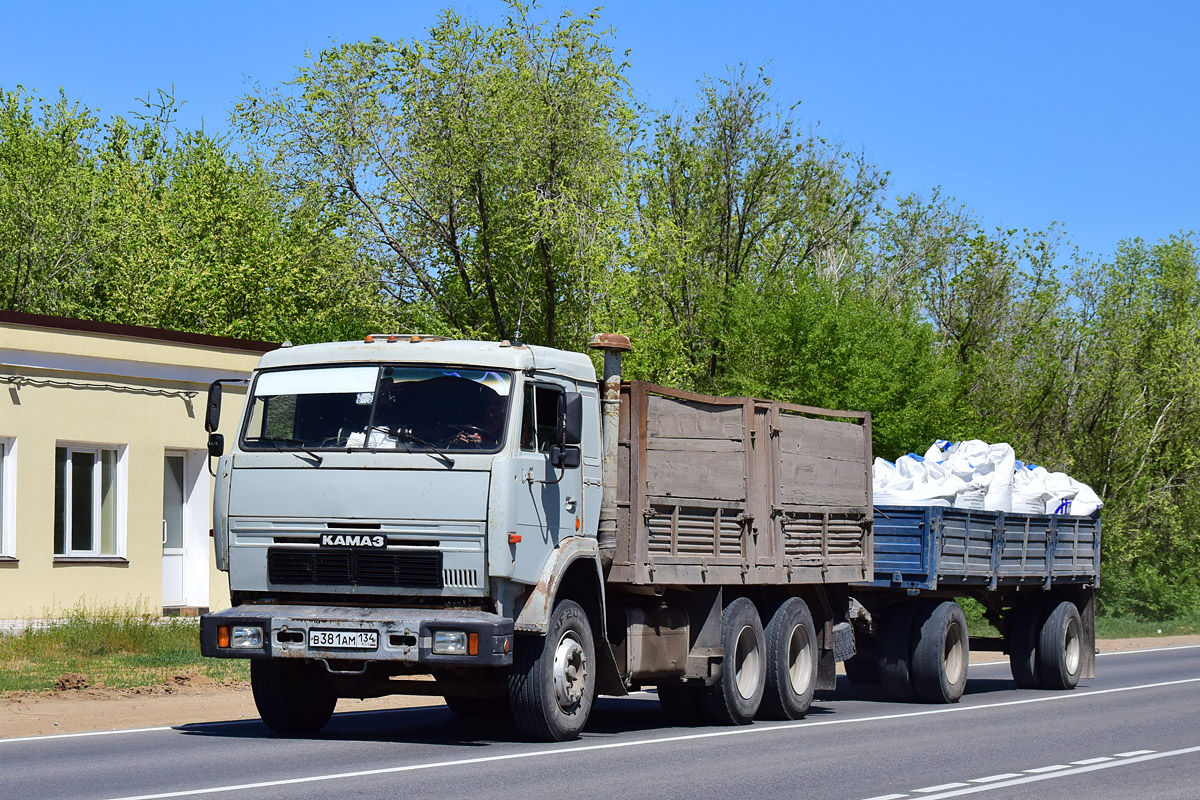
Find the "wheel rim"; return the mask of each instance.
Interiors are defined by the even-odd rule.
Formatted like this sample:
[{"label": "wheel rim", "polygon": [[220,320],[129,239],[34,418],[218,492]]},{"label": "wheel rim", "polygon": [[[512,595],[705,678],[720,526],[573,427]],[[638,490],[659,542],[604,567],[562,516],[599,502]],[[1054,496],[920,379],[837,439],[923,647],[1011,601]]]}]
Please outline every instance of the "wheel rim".
[{"label": "wheel rim", "polygon": [[1081,659],[1081,647],[1078,626],[1072,618],[1066,627],[1064,640],[1064,662],[1068,674],[1073,675],[1079,670]]},{"label": "wheel rim", "polygon": [[570,710],[581,702],[586,688],[588,666],[586,654],[580,641],[572,631],[564,632],[555,649],[553,667],[554,688],[557,702],[562,710]]},{"label": "wheel rim", "polygon": [[804,695],[812,679],[812,664],[811,653],[812,643],[807,628],[803,625],[796,625],[789,638],[787,658],[788,679],[794,692],[799,695]]},{"label": "wheel rim", "polygon": [[948,629],[943,653],[944,669],[947,683],[951,685],[957,685],[962,678],[964,670],[964,640],[962,628],[957,624],[952,624]]},{"label": "wheel rim", "polygon": [[739,630],[735,647],[734,664],[734,675],[736,688],[741,697],[748,699],[753,698],[757,691],[760,680],[760,671],[761,667],[758,640],[752,627],[748,625]]}]

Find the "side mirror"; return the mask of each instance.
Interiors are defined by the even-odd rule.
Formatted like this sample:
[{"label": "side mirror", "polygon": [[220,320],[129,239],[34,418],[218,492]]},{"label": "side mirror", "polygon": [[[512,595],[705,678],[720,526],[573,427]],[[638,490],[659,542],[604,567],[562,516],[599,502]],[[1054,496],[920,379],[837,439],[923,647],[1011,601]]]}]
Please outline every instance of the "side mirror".
[{"label": "side mirror", "polygon": [[583,415],[583,408],[582,395],[577,392],[566,392],[563,396],[560,422],[559,441],[566,445],[579,445],[582,441]]},{"label": "side mirror", "polygon": [[568,445],[552,445],[549,449],[549,459],[551,467],[558,469],[574,469],[580,467],[581,463],[581,450],[578,446]]},{"label": "side mirror", "polygon": [[[205,431],[209,433],[216,431],[219,426],[222,391],[221,381],[215,381],[209,386],[207,401],[205,419]],[[212,441],[210,438],[210,452],[212,448]]]},{"label": "side mirror", "polygon": [[223,455],[224,451],[224,436],[219,433],[211,432],[207,443],[208,453],[210,457],[219,457]]}]

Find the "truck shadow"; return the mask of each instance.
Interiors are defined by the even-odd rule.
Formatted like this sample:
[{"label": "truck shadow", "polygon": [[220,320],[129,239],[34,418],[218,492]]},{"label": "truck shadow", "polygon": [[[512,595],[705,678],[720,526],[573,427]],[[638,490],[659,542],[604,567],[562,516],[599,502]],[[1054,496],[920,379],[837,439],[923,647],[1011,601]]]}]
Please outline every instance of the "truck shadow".
[{"label": "truck shadow", "polygon": [[[887,700],[878,684],[853,684],[844,676],[838,676],[837,692],[817,692],[817,698],[826,700],[861,701],[884,703],[891,705],[911,705],[911,703]],[[984,695],[999,692],[1012,692],[1016,687],[1014,681],[1009,678],[968,678],[963,696]]]},{"label": "truck shadow", "polygon": [[[485,747],[522,741],[507,722],[499,720],[460,718],[443,706],[337,713],[320,733],[303,736],[284,736],[273,733],[259,720],[237,720],[177,725],[174,730],[190,736],[241,739],[385,742],[463,747]],[[626,698],[600,698],[593,709],[583,739],[655,732],[694,732],[706,729],[718,729],[704,724],[692,726],[672,724],[665,716],[656,697],[652,693]],[[808,719],[833,713],[831,709],[815,703],[809,713]]]}]

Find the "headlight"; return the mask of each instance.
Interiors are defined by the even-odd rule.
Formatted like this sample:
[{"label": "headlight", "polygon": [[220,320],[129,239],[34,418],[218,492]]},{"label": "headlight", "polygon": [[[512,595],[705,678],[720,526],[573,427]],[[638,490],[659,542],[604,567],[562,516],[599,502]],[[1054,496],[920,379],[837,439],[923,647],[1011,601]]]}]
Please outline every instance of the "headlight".
[{"label": "headlight", "polygon": [[435,631],[433,635],[432,653],[443,655],[465,655],[467,651],[467,637],[465,632],[459,631]]},{"label": "headlight", "polygon": [[263,645],[263,629],[259,626],[233,626],[231,630],[231,638],[229,646],[234,649],[261,649]]}]

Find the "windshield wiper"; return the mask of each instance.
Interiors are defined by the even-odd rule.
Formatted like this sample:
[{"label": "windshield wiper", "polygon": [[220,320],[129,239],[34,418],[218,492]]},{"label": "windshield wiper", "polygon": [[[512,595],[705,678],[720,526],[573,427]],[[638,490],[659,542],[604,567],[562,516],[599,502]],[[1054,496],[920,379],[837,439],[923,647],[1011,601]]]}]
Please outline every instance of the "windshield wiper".
[{"label": "windshield wiper", "polygon": [[[448,468],[453,468],[455,461],[452,457],[436,446],[412,433],[411,429],[399,428],[393,428],[375,425],[370,428],[393,437],[402,442],[411,442],[427,448],[432,452],[427,453],[432,458],[439,458],[445,462]],[[406,446],[406,450],[413,452]]]},{"label": "windshield wiper", "polygon": [[281,443],[293,445],[314,460],[316,466],[320,466],[323,462],[323,457],[312,451],[305,445],[304,441],[285,437],[258,437],[257,441],[263,441],[272,443],[278,452],[291,452],[299,458],[301,458],[300,454],[294,451],[286,451],[281,447]]}]

